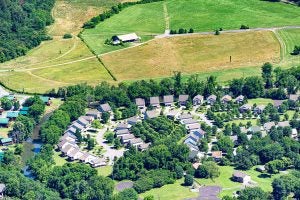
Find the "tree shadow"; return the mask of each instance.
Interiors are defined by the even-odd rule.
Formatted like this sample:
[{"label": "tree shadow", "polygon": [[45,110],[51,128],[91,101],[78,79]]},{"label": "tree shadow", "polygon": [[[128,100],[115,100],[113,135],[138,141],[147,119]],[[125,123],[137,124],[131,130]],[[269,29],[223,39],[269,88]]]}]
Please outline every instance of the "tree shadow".
[{"label": "tree shadow", "polygon": [[266,173],[263,173],[257,176],[260,178],[271,178],[271,175]]}]

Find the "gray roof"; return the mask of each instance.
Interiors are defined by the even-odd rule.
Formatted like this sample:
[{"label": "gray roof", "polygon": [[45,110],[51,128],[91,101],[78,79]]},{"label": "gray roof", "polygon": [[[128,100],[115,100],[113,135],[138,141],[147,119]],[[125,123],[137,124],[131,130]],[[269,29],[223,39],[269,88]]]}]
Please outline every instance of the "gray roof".
[{"label": "gray roof", "polygon": [[295,94],[290,94],[289,96],[289,100],[295,101],[299,100],[299,95]]},{"label": "gray roof", "polygon": [[156,104],[160,104],[159,97],[150,97],[150,104],[152,105]]},{"label": "gray roof", "polygon": [[172,95],[167,95],[163,97],[163,102],[166,103],[173,103],[174,101],[174,96]]},{"label": "gray roof", "polygon": [[76,154],[80,151],[79,148],[74,148],[74,149],[70,151],[67,155],[67,156],[72,158],[75,157]]},{"label": "gray roof", "polygon": [[6,185],[2,183],[0,183],[0,193],[3,193],[5,191],[6,187]]},{"label": "gray roof", "polygon": [[261,127],[257,126],[253,126],[249,128],[249,131],[256,133],[254,132],[260,132],[261,131]]},{"label": "gray roof", "polygon": [[181,120],[193,118],[194,117],[190,114],[183,114],[178,117],[180,120]]},{"label": "gray roof", "polygon": [[177,115],[180,111],[176,110],[172,110],[166,115],[169,116],[173,117]]},{"label": "gray roof", "polygon": [[245,104],[241,106],[240,109],[245,110],[251,110],[252,108],[253,107],[249,104]]},{"label": "gray roof", "polygon": [[235,100],[236,102],[240,101],[244,101],[244,96],[243,95],[239,95]]},{"label": "gray roof", "polygon": [[118,135],[122,135],[129,134],[130,133],[128,129],[121,129],[123,130],[118,130],[115,132],[117,136]]},{"label": "gray roof", "polygon": [[109,104],[107,103],[105,104],[101,104],[100,106],[100,110],[104,112],[110,112],[111,110],[111,108]]},{"label": "gray roof", "polygon": [[134,138],[130,140],[129,139],[130,144],[136,144],[141,143],[144,141],[140,138]]},{"label": "gray roof", "polygon": [[239,178],[245,178],[247,175],[248,177],[248,175],[240,171],[234,171],[233,176]]},{"label": "gray roof", "polygon": [[141,144],[137,147],[141,150],[147,149],[150,145],[152,143],[144,143],[142,144]]},{"label": "gray roof", "polygon": [[186,102],[188,100],[189,96],[190,95],[179,95],[179,100],[178,98],[179,102]]},{"label": "gray roof", "polygon": [[89,123],[83,116],[81,118],[80,116],[77,120],[78,123],[84,126],[88,125]]},{"label": "gray roof", "polygon": [[264,105],[260,105],[256,106],[254,110],[258,110],[263,111],[264,110],[266,106]]},{"label": "gray roof", "polygon": [[188,124],[193,124],[198,123],[198,121],[194,119],[191,118],[189,119],[182,120],[182,123],[187,125]]},{"label": "gray roof", "polygon": [[233,100],[231,99],[233,98],[229,95],[224,95],[221,99],[221,101],[225,101],[225,102]]},{"label": "gray roof", "polygon": [[212,100],[216,101],[217,97],[216,95],[211,95],[207,97],[207,100]]},{"label": "gray roof", "polygon": [[278,126],[281,127],[289,127],[290,125],[289,121],[281,121],[283,122],[278,122]]},{"label": "gray roof", "polygon": [[63,153],[67,153],[70,149],[75,148],[73,145],[69,144],[68,144],[61,150]]},{"label": "gray roof", "polygon": [[135,138],[136,137],[132,134],[127,134],[125,135],[121,135],[122,140],[127,140]]},{"label": "gray roof", "polygon": [[275,122],[268,122],[263,125],[265,130],[270,130],[274,125],[275,127]]},{"label": "gray roof", "polygon": [[136,98],[135,101],[136,105],[139,106],[145,106],[145,100],[141,98]]},{"label": "gray roof", "polygon": [[198,100],[203,101],[204,97],[201,95],[197,95],[193,98],[193,102],[194,101]]},{"label": "gray roof", "polygon": [[238,139],[237,135],[232,135],[234,136],[230,136],[230,139],[234,142],[238,140]]},{"label": "gray roof", "polygon": [[159,115],[159,113],[157,111],[153,110],[149,111],[146,111],[146,116],[151,119],[152,118],[158,117]]},{"label": "gray roof", "polygon": [[134,116],[135,117],[131,117],[127,119],[127,122],[130,124],[134,124],[138,122],[138,117]]},{"label": "gray roof", "polygon": [[199,123],[194,123],[196,124],[188,124],[187,127],[189,130],[200,129],[201,127]]},{"label": "gray roof", "polygon": [[79,159],[79,160],[84,161],[88,158],[91,154],[90,154],[87,152],[83,152],[83,154]]},{"label": "gray roof", "polygon": [[116,128],[117,129],[128,129],[128,124],[124,123],[119,123]]},{"label": "gray roof", "polygon": [[72,123],[72,127],[73,127],[79,130],[83,130],[85,128],[83,126],[76,121]]},{"label": "gray roof", "polygon": [[90,110],[88,110],[86,114],[87,115],[97,115],[101,113],[97,110],[95,109],[94,109]]}]

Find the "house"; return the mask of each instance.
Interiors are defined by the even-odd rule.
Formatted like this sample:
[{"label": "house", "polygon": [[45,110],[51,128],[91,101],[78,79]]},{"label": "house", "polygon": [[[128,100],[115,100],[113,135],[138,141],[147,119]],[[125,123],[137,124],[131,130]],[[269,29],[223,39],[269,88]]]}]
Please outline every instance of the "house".
[{"label": "house", "polygon": [[81,116],[81,118],[82,118],[87,121],[88,121],[87,127],[88,126],[96,119],[92,116]]},{"label": "house", "polygon": [[74,135],[75,133],[76,135],[76,131],[77,129],[73,127],[69,127],[65,132],[66,134],[67,132]]},{"label": "house", "polygon": [[87,111],[86,116],[90,116],[94,118],[95,119],[100,119],[101,118],[101,114],[98,110],[94,109]]},{"label": "house", "polygon": [[140,138],[134,138],[128,141],[128,143],[129,145],[137,147],[138,146],[144,143],[142,139]]},{"label": "house", "polygon": [[84,130],[84,126],[83,126],[76,121],[72,123],[71,126],[72,127],[81,132],[82,131]]},{"label": "house", "polygon": [[6,117],[10,119],[10,120],[14,120],[18,117],[19,113],[19,111],[8,111]]},{"label": "house", "polygon": [[204,101],[204,97],[202,95],[198,95],[194,97],[193,100],[193,104],[194,106],[199,105],[201,105],[203,102]]},{"label": "house", "polygon": [[160,113],[154,110],[150,110],[152,111],[146,111],[145,115],[145,119],[150,119],[158,117],[160,114]]},{"label": "house", "polygon": [[245,98],[244,97],[243,95],[239,95],[235,100],[236,103],[238,104],[243,103]]},{"label": "house", "polygon": [[134,125],[139,122],[139,121],[138,117],[134,116],[135,117],[131,117],[127,119],[127,123],[131,125]]},{"label": "house", "polygon": [[180,106],[186,106],[189,96],[190,95],[179,95],[179,97],[178,101]]},{"label": "house", "polygon": [[98,157],[90,161],[90,164],[93,166],[91,167],[97,168],[95,167],[106,166],[107,165],[106,160],[104,158],[100,158]]},{"label": "house", "polygon": [[0,141],[1,145],[4,146],[8,146],[13,144],[13,139],[11,138],[2,138]]},{"label": "house", "polygon": [[0,109],[0,116],[4,111],[4,110],[1,106]]},{"label": "house", "polygon": [[132,42],[139,41],[140,38],[138,37],[136,33],[128,33],[130,34],[119,35],[117,36],[117,40],[113,41],[115,44],[120,44],[120,42],[126,43],[128,42]]},{"label": "house", "polygon": [[212,153],[211,157],[212,155],[212,159],[213,157],[215,161],[220,161],[220,160],[222,157],[222,151],[213,151],[210,153]]},{"label": "house", "polygon": [[27,115],[29,110],[29,107],[22,107],[19,112],[20,115]]},{"label": "house", "polygon": [[151,144],[152,143],[145,143],[138,145],[138,150],[143,151],[147,149],[148,149]]},{"label": "house", "polygon": [[183,114],[179,116],[178,115],[178,120],[181,120],[179,121],[183,120],[190,119],[194,117],[190,114]]},{"label": "house", "polygon": [[81,162],[88,163],[90,159],[91,156],[92,155],[87,152],[82,152],[84,153],[80,156],[82,157],[79,157],[79,159]]},{"label": "house", "polygon": [[119,130],[115,131],[115,133],[117,137],[120,136],[130,134],[130,133],[129,129],[121,129],[123,130]]},{"label": "house", "polygon": [[248,175],[242,172],[238,171],[234,171],[233,176],[232,174],[232,179],[237,182],[244,183],[242,184],[247,184],[251,181],[251,177]]},{"label": "house", "polygon": [[233,142],[235,146],[238,145],[238,136],[237,135],[234,135],[230,136],[231,141]]},{"label": "house", "polygon": [[278,127],[289,127],[290,125],[289,121],[281,121],[283,122],[278,122]]},{"label": "house", "polygon": [[221,103],[226,104],[230,102],[231,100],[232,102],[232,97],[230,95],[226,95],[221,98]]},{"label": "house", "polygon": [[296,102],[297,101],[299,100],[299,95],[295,94],[290,94],[289,96],[289,100],[292,101]]},{"label": "house", "polygon": [[103,113],[104,112],[111,112],[112,110],[109,104],[107,103],[103,104],[101,104],[98,108],[99,111]]},{"label": "house", "polygon": [[264,165],[260,165],[256,167],[256,171],[257,171],[262,173],[266,171],[264,170],[266,170]]},{"label": "house", "polygon": [[256,133],[261,131],[261,127],[259,126],[251,126],[248,130],[253,133]]},{"label": "house", "polygon": [[0,118],[0,126],[3,127],[8,127],[9,123],[9,119],[7,118]]},{"label": "house", "polygon": [[83,117],[79,117],[76,121],[77,123],[81,125],[85,128],[87,128],[90,123],[90,122]]},{"label": "house", "polygon": [[216,102],[217,98],[217,96],[215,95],[211,95],[207,97],[207,104],[212,105]]},{"label": "house", "polygon": [[165,106],[172,106],[174,102],[174,96],[172,95],[165,95],[167,96],[163,96],[163,102]]},{"label": "house", "polygon": [[4,194],[6,187],[6,185],[2,183],[0,183],[0,199],[4,198]]},{"label": "house", "polygon": [[136,97],[135,102],[138,108],[143,109],[145,108],[145,100],[141,98],[137,98]]},{"label": "house", "polygon": [[124,123],[119,123],[115,129],[116,130],[122,130],[130,128],[129,127],[129,125]]},{"label": "house", "polygon": [[180,111],[176,110],[171,110],[166,116],[169,118],[175,120],[173,119],[177,119],[175,118],[179,115]]},{"label": "house", "polygon": [[255,114],[262,114],[265,108],[265,105],[259,105],[255,107],[253,111],[254,111]]},{"label": "house", "polygon": [[247,127],[240,127],[241,134],[242,133],[247,133],[249,131],[245,128]]},{"label": "house", "polygon": [[40,96],[40,98],[43,102],[45,105],[50,106],[51,104],[50,97],[44,96]]},{"label": "house", "polygon": [[191,144],[195,146],[197,146],[198,143],[200,139],[204,137],[205,133],[203,130],[199,129],[199,130],[191,132],[186,139],[185,138],[184,144]]},{"label": "house", "polygon": [[83,151],[82,153],[79,148],[75,148],[73,149],[67,153],[68,158],[73,161],[78,159],[83,155]]},{"label": "house", "polygon": [[268,122],[263,125],[265,131],[266,130],[267,132],[270,131],[273,126],[275,126],[275,122]]},{"label": "house", "polygon": [[242,113],[247,112],[252,110],[252,106],[249,104],[245,104],[243,105],[239,108],[240,113],[241,112]]},{"label": "house", "polygon": [[135,138],[136,137],[132,134],[128,134],[124,135],[120,135],[122,145],[123,144],[130,142],[128,141],[130,140]]},{"label": "house", "polygon": [[76,136],[67,132],[60,138],[60,142],[61,141],[65,140],[66,141],[75,143],[77,138],[76,137]]},{"label": "house", "polygon": [[198,123],[198,121],[194,119],[190,118],[191,119],[187,119],[180,121],[182,122],[180,123],[185,125]]},{"label": "house", "polygon": [[67,156],[71,151],[78,148],[79,147],[75,146],[70,143],[69,143],[65,145],[61,150],[62,153]]},{"label": "house", "polygon": [[284,101],[285,100],[273,100],[273,103],[274,107],[279,108],[281,106]]},{"label": "house", "polygon": [[159,97],[150,97],[150,105],[155,108],[161,107],[160,106],[160,104]]},{"label": "house", "polygon": [[194,123],[196,124],[188,124],[186,125],[186,129],[189,131],[195,131],[201,128],[200,124],[198,123]]}]

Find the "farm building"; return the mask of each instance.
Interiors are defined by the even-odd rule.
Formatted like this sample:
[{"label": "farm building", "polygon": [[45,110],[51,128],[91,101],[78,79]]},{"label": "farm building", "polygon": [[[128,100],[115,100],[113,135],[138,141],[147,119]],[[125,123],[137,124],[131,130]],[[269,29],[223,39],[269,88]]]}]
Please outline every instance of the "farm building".
[{"label": "farm building", "polygon": [[7,118],[0,118],[0,126],[4,127],[8,127],[9,123],[9,119]]},{"label": "farm building", "polygon": [[115,45],[116,44],[120,44],[121,42],[125,43],[128,42],[132,42],[139,41],[140,40],[140,36],[139,38],[136,33],[129,33],[131,34],[119,35],[115,38],[117,39],[113,41]]},{"label": "farm building", "polygon": [[50,106],[51,103],[50,98],[51,97],[44,96],[40,96],[40,98],[43,102],[44,103],[49,106]]},{"label": "farm building", "polygon": [[2,138],[0,141],[1,145],[3,146],[7,146],[13,144],[13,142],[12,138]]}]

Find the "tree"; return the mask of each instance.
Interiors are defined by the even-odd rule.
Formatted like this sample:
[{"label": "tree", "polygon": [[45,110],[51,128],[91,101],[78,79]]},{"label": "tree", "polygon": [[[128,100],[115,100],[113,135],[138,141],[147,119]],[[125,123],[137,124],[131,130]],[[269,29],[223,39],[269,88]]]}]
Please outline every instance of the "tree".
[{"label": "tree", "polygon": [[242,79],[234,79],[229,82],[229,89],[233,94],[235,96],[241,95],[243,91],[244,81],[243,77]]},{"label": "tree", "polygon": [[256,98],[262,96],[264,91],[263,83],[261,79],[262,78],[256,77],[248,77],[245,79],[245,83],[243,87],[243,95],[245,95],[248,99],[251,98]]},{"label": "tree", "polygon": [[184,171],[182,167],[180,166],[176,166],[175,168],[176,178],[179,179],[183,177],[184,173]]},{"label": "tree", "polygon": [[5,110],[10,110],[11,109],[13,105],[12,101],[6,98],[6,97],[2,97],[4,98],[1,98],[1,107]]},{"label": "tree", "polygon": [[153,195],[149,195],[145,197],[144,200],[155,200],[154,196]]},{"label": "tree", "polygon": [[92,150],[95,146],[95,142],[96,144],[95,139],[91,138],[89,138],[87,142],[87,149],[90,150]]},{"label": "tree", "polygon": [[187,186],[192,186],[194,181],[193,176],[189,174],[188,173],[185,177],[184,181],[184,185]]},{"label": "tree", "polygon": [[119,138],[116,138],[114,141],[114,145],[116,149],[118,149],[122,146],[121,142]]},{"label": "tree", "polygon": [[212,161],[208,161],[199,166],[195,172],[195,176],[198,178],[209,178],[213,180],[213,179],[218,177],[220,176],[220,172],[218,167],[216,163]]},{"label": "tree", "polygon": [[77,130],[76,128],[75,135],[77,139],[77,142],[80,144],[83,140],[83,138],[81,133],[78,128]]},{"label": "tree", "polygon": [[130,188],[126,189],[125,189],[120,192],[114,196],[113,200],[138,200],[138,194],[134,189]]},{"label": "tree", "polygon": [[224,136],[222,137],[218,140],[217,145],[221,151],[226,152],[224,153],[229,153],[233,152],[233,149],[234,145],[232,141],[229,136]]},{"label": "tree", "polygon": [[265,82],[265,87],[267,88],[271,88],[273,85],[272,79],[272,75],[273,67],[271,63],[265,63],[262,67],[262,76]]},{"label": "tree", "polygon": [[108,143],[113,143],[114,139],[114,133],[113,132],[109,132],[105,135],[105,139],[106,139]]},{"label": "tree", "polygon": [[97,129],[101,128],[101,124],[99,120],[94,120],[92,123],[92,127]]},{"label": "tree", "polygon": [[101,117],[103,124],[105,124],[109,121],[110,117],[110,113],[106,112],[102,113],[102,115]]},{"label": "tree", "polygon": [[272,143],[274,144],[269,144],[262,148],[262,149],[259,153],[260,159],[263,163],[267,163],[268,162],[276,159],[280,159],[283,155],[284,154],[284,150],[281,145],[277,143]]},{"label": "tree", "polygon": [[261,188],[257,187],[246,187],[245,189],[241,191],[239,197],[238,195],[238,200],[269,200],[269,195],[268,193],[263,191]]}]

